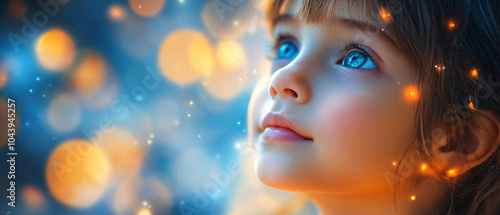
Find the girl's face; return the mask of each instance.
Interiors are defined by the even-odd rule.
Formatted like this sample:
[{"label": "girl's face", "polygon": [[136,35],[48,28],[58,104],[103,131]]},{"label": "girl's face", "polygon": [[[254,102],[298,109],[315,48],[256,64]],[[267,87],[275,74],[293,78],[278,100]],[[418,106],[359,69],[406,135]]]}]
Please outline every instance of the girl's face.
[{"label": "girl's face", "polygon": [[[252,95],[249,107],[249,142],[253,145],[255,156],[255,170],[260,181],[266,185],[280,189],[306,193],[360,193],[387,192],[392,182],[387,180],[387,173],[393,173],[396,167],[392,163],[399,160],[415,136],[414,131],[415,102],[418,98],[418,92],[411,90],[410,66],[408,61],[402,56],[384,33],[381,26],[366,21],[359,21],[364,17],[334,13],[335,18],[333,22],[314,24],[292,21],[297,9],[292,9],[287,15],[283,14],[276,19],[273,35],[277,40],[272,70],[260,80]],[[264,137],[263,121],[268,113],[279,114],[293,124],[300,135],[311,139],[300,141],[286,140]],[[276,128],[269,127],[266,132],[272,133]]]}]

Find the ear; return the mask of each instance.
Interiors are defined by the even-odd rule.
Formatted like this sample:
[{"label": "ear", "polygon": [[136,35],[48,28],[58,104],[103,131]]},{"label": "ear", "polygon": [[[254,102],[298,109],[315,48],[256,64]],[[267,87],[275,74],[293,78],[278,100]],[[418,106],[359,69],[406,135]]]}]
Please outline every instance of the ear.
[{"label": "ear", "polygon": [[[474,113],[470,115],[471,118],[469,122],[473,125],[477,125],[479,126],[469,127],[470,134],[474,136],[475,141],[470,142],[468,146],[463,146],[459,147],[449,145],[445,133],[441,131],[439,136],[433,138],[431,150],[433,160],[438,164],[441,170],[444,171],[447,176],[452,177],[462,174],[486,161],[498,148],[500,144],[500,119],[495,113],[485,110],[474,110]],[[457,131],[451,132],[456,136]]]}]

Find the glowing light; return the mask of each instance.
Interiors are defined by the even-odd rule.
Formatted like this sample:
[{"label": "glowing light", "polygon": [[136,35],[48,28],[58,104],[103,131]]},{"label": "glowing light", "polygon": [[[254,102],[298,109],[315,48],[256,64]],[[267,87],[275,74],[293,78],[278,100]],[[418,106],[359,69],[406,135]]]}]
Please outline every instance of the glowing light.
[{"label": "glowing light", "polygon": [[249,72],[247,60],[243,50],[236,41],[228,42],[224,42],[224,41],[217,45],[218,55],[218,63],[212,74],[205,79],[203,85],[204,87],[211,96],[221,100],[228,100],[234,98],[246,88],[248,81]]},{"label": "glowing light", "polygon": [[78,102],[71,94],[67,93],[61,93],[55,97],[51,102],[47,111],[48,121],[52,128],[59,132],[65,132],[73,130],[77,126],[80,121],[81,117],[81,110],[80,106]]},{"label": "glowing light", "polygon": [[129,0],[129,3],[132,10],[139,15],[146,17],[151,17],[157,15],[163,8],[165,4],[165,0]]},{"label": "glowing light", "polygon": [[7,78],[8,78],[6,69],[4,65],[0,64],[0,89],[1,89],[5,86],[7,82]]},{"label": "glowing light", "polygon": [[168,36],[161,44],[158,59],[159,65],[164,76],[171,81],[180,85],[184,85],[192,83],[198,80],[203,76],[209,75],[213,69],[214,63],[213,49],[210,43],[203,34],[197,31],[187,29],[183,29],[175,32]]},{"label": "glowing light", "polygon": [[34,186],[30,185],[26,186],[22,189],[22,195],[24,200],[28,205],[31,209],[39,209],[44,206],[46,204],[44,195],[43,195],[42,191]]},{"label": "glowing light", "polygon": [[475,69],[474,69],[471,71],[471,75],[473,78],[477,78],[478,76],[478,71]]},{"label": "glowing light", "polygon": [[137,214],[138,215],[151,215],[151,211],[150,210],[146,208],[143,208],[139,210]]},{"label": "glowing light", "polygon": [[245,53],[243,49],[237,42],[229,41],[222,41],[217,45],[216,50],[218,62],[222,68],[223,69],[231,70],[234,69],[238,68],[240,65],[246,61],[246,58]]},{"label": "glowing light", "polygon": [[64,69],[68,67],[73,61],[75,57],[75,45],[73,40],[69,34],[62,30],[57,28],[46,31],[36,42],[36,55],[38,60],[42,66],[49,70],[55,71]]},{"label": "glowing light", "polygon": [[149,138],[147,141],[148,144],[151,144],[152,142],[151,138],[150,140]]},{"label": "glowing light", "polygon": [[104,60],[101,55],[92,51],[88,51],[90,52],[85,53],[83,58],[74,71],[71,75],[72,85],[74,89],[78,92],[80,96],[89,97],[95,94],[102,86],[106,79],[107,74],[107,66]]},{"label": "glowing light", "polygon": [[417,198],[415,196],[411,196],[411,200],[415,200]]},{"label": "glowing light", "polygon": [[386,22],[386,23],[391,21],[392,19],[391,13],[389,13],[389,11],[384,8],[381,8],[379,11],[379,13],[383,21]]},{"label": "glowing light", "polygon": [[[130,214],[130,211],[136,211],[140,209],[153,206],[158,214],[169,214],[173,201],[171,193],[168,187],[166,186],[156,178],[147,178],[131,177],[118,184],[118,186],[111,202],[114,214]],[[149,200],[147,202],[143,199]]]},{"label": "glowing light", "polygon": [[118,5],[112,5],[108,10],[108,14],[111,19],[115,20],[120,21],[125,19],[127,14],[126,13],[125,9],[122,6]]},{"label": "glowing light", "polygon": [[408,85],[404,90],[404,92],[408,101],[415,101],[419,100],[419,94],[416,87],[412,85]]},{"label": "glowing light", "polygon": [[190,101],[189,104],[192,105],[193,105],[193,101]]},{"label": "glowing light", "polygon": [[447,172],[449,177],[455,177],[457,173],[456,174],[456,170],[452,169]]},{"label": "glowing light", "polygon": [[455,28],[455,24],[456,25],[454,21],[450,20],[448,23],[448,26],[450,30]]},{"label": "glowing light", "polygon": [[52,153],[47,163],[46,170],[46,176],[48,187],[52,195],[60,202],[68,206],[78,208],[85,208],[89,207],[98,201],[103,194],[108,184],[110,172],[110,166],[106,155],[96,146],[84,140],[69,140],[57,147]]},{"label": "glowing light", "polygon": [[394,165],[392,166],[396,166],[396,162],[391,163]]},{"label": "glowing light", "polygon": [[424,171],[425,171],[427,167],[426,166],[424,163],[421,167],[421,170]]},{"label": "glowing light", "polygon": [[[119,178],[133,175],[138,172],[142,165],[146,155],[145,150],[140,144],[134,144],[135,142],[140,143],[138,139],[128,131],[124,129],[115,127],[115,128],[103,130],[101,133],[102,137],[95,137],[94,139],[96,145],[97,145],[108,155],[110,163],[113,169],[113,175],[119,177]],[[97,140],[101,140],[98,143]]]},{"label": "glowing light", "polygon": [[[252,25],[258,21],[258,12],[254,6],[255,1],[241,1],[237,4],[230,5],[232,4],[223,3],[218,0],[208,0],[205,4],[202,10],[201,15],[202,21],[206,28],[212,35],[222,39],[236,39],[245,34]],[[221,10],[225,11],[221,17]]]},{"label": "glowing light", "polygon": [[474,106],[473,102],[471,101],[471,97],[469,97],[470,102],[469,103],[469,108],[473,110],[477,110],[476,109]]}]

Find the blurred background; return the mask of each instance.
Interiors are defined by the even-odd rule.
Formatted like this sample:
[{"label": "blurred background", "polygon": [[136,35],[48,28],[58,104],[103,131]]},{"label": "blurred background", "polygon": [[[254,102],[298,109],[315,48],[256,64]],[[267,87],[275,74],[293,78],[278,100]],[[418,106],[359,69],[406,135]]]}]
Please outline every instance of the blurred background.
[{"label": "blurred background", "polygon": [[[6,153],[15,152],[15,180],[7,178],[10,166],[8,162],[0,162],[2,196],[9,196],[10,181],[15,181],[15,209],[7,205],[12,199],[1,197],[2,214],[248,214],[290,213],[307,200],[261,186],[252,174],[251,150],[246,142],[247,108],[252,90],[261,75],[269,70],[266,54],[267,33],[262,18],[263,12],[258,2],[246,0],[113,0],[106,1],[87,0],[3,0],[0,4],[2,9],[0,24],[0,109],[1,117],[0,160],[11,158]],[[16,101],[16,145],[7,146],[7,103],[9,98]]]}]

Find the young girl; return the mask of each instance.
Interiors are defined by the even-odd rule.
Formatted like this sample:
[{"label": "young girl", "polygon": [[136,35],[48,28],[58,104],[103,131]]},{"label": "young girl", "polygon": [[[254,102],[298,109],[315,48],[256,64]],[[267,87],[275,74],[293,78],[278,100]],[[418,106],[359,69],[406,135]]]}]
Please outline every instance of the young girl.
[{"label": "young girl", "polygon": [[405,0],[349,1],[335,0],[275,0],[268,3],[265,14],[274,40],[272,69],[258,84],[252,96],[249,107],[249,141],[254,149],[256,175],[262,183],[271,187],[305,194],[314,202],[320,214],[500,214],[500,39],[499,18],[500,4],[496,1],[441,0],[437,1]]}]

